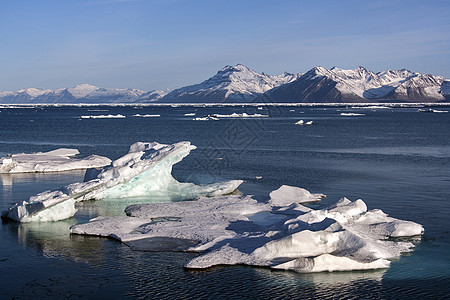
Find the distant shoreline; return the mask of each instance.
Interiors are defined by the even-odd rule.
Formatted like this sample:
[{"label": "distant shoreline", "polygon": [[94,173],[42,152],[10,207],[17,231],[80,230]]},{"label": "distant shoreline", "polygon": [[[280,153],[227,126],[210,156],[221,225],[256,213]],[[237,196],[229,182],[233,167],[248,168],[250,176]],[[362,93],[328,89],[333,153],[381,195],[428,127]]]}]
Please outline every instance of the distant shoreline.
[{"label": "distant shoreline", "polygon": [[0,109],[5,108],[30,108],[39,106],[46,107],[93,107],[104,106],[115,107],[136,106],[140,107],[163,106],[180,107],[184,106],[189,107],[205,107],[228,106],[232,107],[237,106],[263,106],[270,107],[283,106],[306,107],[345,107],[352,106],[350,107],[379,108],[385,107],[394,108],[409,108],[424,107],[439,106],[443,107],[450,106],[450,102],[432,103],[425,103],[421,102],[407,103],[325,103],[319,102],[321,103],[42,103],[10,104],[0,104]]}]

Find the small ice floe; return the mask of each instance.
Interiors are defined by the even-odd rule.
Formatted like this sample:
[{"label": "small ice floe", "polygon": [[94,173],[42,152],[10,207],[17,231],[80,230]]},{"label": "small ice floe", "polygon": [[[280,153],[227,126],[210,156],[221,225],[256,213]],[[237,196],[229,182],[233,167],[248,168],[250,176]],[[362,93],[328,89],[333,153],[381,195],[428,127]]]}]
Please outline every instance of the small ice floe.
[{"label": "small ice floe", "polygon": [[[200,269],[223,265],[241,265],[260,266],[303,273],[329,271],[344,271],[388,268],[391,261],[399,258],[403,252],[412,252],[414,245],[405,239],[388,239],[392,237],[409,237],[423,234],[424,230],[420,224],[393,218],[378,209],[368,210],[366,204],[361,200],[351,201],[345,198],[323,209],[313,209],[301,203],[320,200],[324,195],[311,193],[304,189],[282,185],[281,189],[271,192],[269,202],[261,202],[249,196],[233,195],[179,202],[142,204],[129,205],[126,209],[126,216],[93,219],[87,223],[71,226],[71,233],[76,234],[111,237],[133,247],[138,242],[140,250],[155,249],[155,239],[177,239],[180,243],[167,242],[161,250],[168,251],[167,246],[174,244],[171,250],[195,252],[201,253],[186,262],[185,267],[191,269]],[[161,220],[169,216],[177,221]]]},{"label": "small ice floe", "polygon": [[108,158],[96,155],[92,155],[84,158],[74,158],[79,152],[77,149],[61,148],[47,152],[40,152],[28,154],[23,153],[10,155],[6,157],[0,158],[0,173],[23,173],[46,172],[57,172],[81,169],[94,168],[100,168],[110,164],[111,160]]},{"label": "small ice floe", "polygon": [[211,116],[219,118],[260,118],[269,117],[268,115],[258,114],[248,114],[244,112],[245,113],[238,114],[240,113],[224,114],[212,114]]},{"label": "small ice floe", "polygon": [[312,125],[313,121],[309,121],[305,122],[304,120],[300,120],[296,122],[295,125]]},{"label": "small ice floe", "polygon": [[437,113],[448,113],[448,111],[441,110],[431,109],[418,109],[419,112]]},{"label": "small ice floe", "polygon": [[341,116],[365,116],[365,114],[357,113],[347,113],[343,112],[345,113],[340,113]]},{"label": "small ice floe", "polygon": [[214,115],[210,115],[202,117],[197,117],[192,120],[199,121],[205,121],[214,120],[216,121],[220,119]]},{"label": "small ice floe", "polygon": [[255,179],[258,180],[262,179],[264,177],[260,176],[256,176]]},{"label": "small ice floe", "polygon": [[161,117],[161,115],[159,114],[147,114],[143,115],[139,114],[136,114],[132,116],[135,117],[141,117],[146,118],[157,117]]},{"label": "small ice floe", "polygon": [[181,142],[170,145],[162,144],[156,142],[148,143],[139,142],[132,145],[128,153],[116,160],[109,166],[100,171],[88,169],[86,173],[84,182],[74,183],[56,190],[43,192],[17,204],[2,213],[2,217],[21,222],[48,221],[57,221],[72,217],[77,211],[75,203],[81,201],[88,200],[118,198],[127,198],[147,196],[160,196],[173,200],[194,199],[201,196],[216,196],[231,193],[241,184],[242,180],[234,180],[202,185],[180,182],[173,178],[171,173],[173,165],[180,161],[196,148],[188,142]]},{"label": "small ice floe", "polygon": [[195,113],[185,113],[184,116],[194,116],[197,114]]},{"label": "small ice floe", "polygon": [[110,114],[106,115],[84,115],[80,117],[83,119],[101,119],[118,118],[127,118],[123,115],[119,114],[115,115]]}]

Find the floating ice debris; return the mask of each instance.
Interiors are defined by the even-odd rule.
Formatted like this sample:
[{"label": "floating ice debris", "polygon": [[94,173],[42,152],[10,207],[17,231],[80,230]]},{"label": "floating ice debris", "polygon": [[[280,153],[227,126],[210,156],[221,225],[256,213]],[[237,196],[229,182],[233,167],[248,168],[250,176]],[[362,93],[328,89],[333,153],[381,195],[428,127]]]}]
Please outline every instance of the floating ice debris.
[{"label": "floating ice debris", "polygon": [[122,157],[112,162],[111,166],[105,168],[100,172],[86,171],[85,182],[71,184],[54,191],[46,191],[30,198],[29,200],[18,203],[8,210],[3,212],[1,216],[21,222],[44,221],[55,221],[65,219],[74,215],[76,211],[75,202],[94,199],[123,198],[145,196],[161,196],[173,200],[194,199],[200,196],[216,196],[231,193],[241,184],[242,180],[235,180],[202,185],[196,185],[192,183],[181,183],[171,176],[172,166],[180,161],[196,148],[188,142],[181,142],[170,145],[162,144],[156,142],[150,143],[139,142],[132,145],[128,153]]},{"label": "floating ice debris", "polygon": [[448,113],[448,111],[439,110],[431,109],[418,109],[419,112],[423,112],[436,113]]},{"label": "floating ice debris", "polygon": [[341,116],[365,116],[365,114],[357,113],[340,113]]},{"label": "floating ice debris", "polygon": [[313,121],[309,121],[305,122],[304,120],[300,120],[296,122],[295,125],[312,125]]},{"label": "floating ice debris", "polygon": [[211,115],[207,115],[209,116],[199,117],[197,117],[192,120],[199,121],[205,121],[214,120],[218,120],[220,119],[216,117]]},{"label": "floating ice debris", "polygon": [[111,160],[108,158],[96,155],[92,155],[84,158],[72,158],[80,152],[76,149],[60,148],[49,152],[40,152],[28,154],[23,153],[10,155],[6,157],[0,158],[0,173],[22,173],[45,172],[56,172],[80,169],[95,168],[100,168],[110,164]]},{"label": "floating ice debris", "polygon": [[[303,189],[286,186],[272,192],[269,203],[262,203],[249,196],[225,196],[180,202],[152,204],[139,204],[128,206],[125,211],[128,216],[94,219],[87,223],[71,226],[72,234],[80,234],[111,237],[131,246],[138,242],[140,250],[155,250],[154,238],[162,239],[168,238],[181,240],[173,250],[196,252],[202,254],[185,263],[185,267],[192,269],[207,268],[218,265],[234,265],[239,264],[262,266],[299,272],[343,271],[388,268],[392,259],[399,258],[402,252],[411,252],[415,245],[404,240],[391,240],[387,238],[419,235],[423,233],[423,227],[419,224],[389,217],[379,209],[367,211],[367,205],[361,200],[351,201],[345,198],[323,209],[312,209],[299,203],[318,199],[324,195],[310,193]],[[167,250],[167,245],[161,249]]]},{"label": "floating ice debris", "polygon": [[244,112],[245,113],[238,114],[240,113],[224,114],[212,114],[211,116],[218,118],[259,118],[268,117],[268,115],[258,114],[248,114]]},{"label": "floating ice debris", "polygon": [[143,115],[139,114],[136,114],[132,116],[135,117],[141,117],[145,118],[154,117],[159,117],[162,115],[158,114],[147,114]]},{"label": "floating ice debris", "polygon": [[127,118],[123,115],[119,114],[115,115],[110,114],[106,115],[84,115],[80,117],[83,119],[97,119],[114,118]]}]

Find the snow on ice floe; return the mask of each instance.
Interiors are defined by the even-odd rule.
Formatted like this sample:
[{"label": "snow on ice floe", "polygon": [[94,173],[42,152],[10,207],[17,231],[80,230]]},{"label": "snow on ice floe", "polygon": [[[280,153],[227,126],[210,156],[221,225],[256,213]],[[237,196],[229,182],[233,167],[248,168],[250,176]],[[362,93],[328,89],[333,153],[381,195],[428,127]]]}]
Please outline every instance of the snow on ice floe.
[{"label": "snow on ice floe", "polygon": [[339,114],[342,116],[365,116],[365,114],[359,113],[346,113],[344,112]]},{"label": "snow on ice floe", "polygon": [[145,118],[156,117],[161,117],[161,115],[159,114],[147,114],[143,115],[139,114],[136,114],[132,116],[135,117],[141,117]]},{"label": "snow on ice floe", "polygon": [[300,120],[296,122],[295,125],[312,125],[313,121],[307,121],[305,122],[304,120]]},{"label": "snow on ice floe", "polygon": [[[312,194],[305,190],[295,187],[284,186],[271,193],[269,202],[258,201],[250,196],[230,195],[182,202],[139,204],[128,206],[125,211],[128,216],[106,218],[98,217],[86,223],[71,226],[71,234],[77,234],[112,237],[134,248],[151,251],[158,250],[158,244],[163,243],[163,251],[175,240],[179,241],[172,250],[198,252],[200,255],[188,261],[184,267],[191,269],[207,268],[218,265],[233,265],[242,264],[254,266],[262,266],[305,273],[310,272],[359,270],[389,268],[390,260],[400,257],[401,253],[412,251],[414,244],[403,240],[389,238],[414,236],[423,234],[423,227],[419,224],[390,217],[379,209],[369,210],[362,200],[351,201],[345,198],[323,209],[313,209],[300,204],[319,199],[323,194]],[[255,216],[265,214],[267,223],[257,222]],[[170,239],[169,244],[164,243],[164,239]]]},{"label": "snow on ice floe", "polygon": [[192,199],[202,196],[216,196],[231,193],[241,184],[241,179],[202,185],[196,185],[192,183],[181,183],[171,176],[172,166],[180,161],[196,148],[188,142],[181,142],[170,145],[155,142],[149,143],[139,142],[131,145],[128,153],[116,160],[109,166],[100,171],[90,169],[86,171],[84,182],[74,183],[54,191],[46,191],[17,204],[2,213],[2,217],[8,218],[21,222],[46,221],[56,221],[72,217],[76,212],[75,203],[84,200],[154,196],[166,197],[172,200]]},{"label": "snow on ice floe", "polygon": [[252,114],[248,114],[244,112],[245,113],[241,113],[223,114],[214,114],[211,116],[218,118],[260,118],[269,117],[268,115],[258,114],[259,113]]},{"label": "snow on ice floe", "polygon": [[101,119],[118,118],[126,118],[126,116],[119,114],[115,115],[110,114],[106,115],[82,115],[81,118],[84,119]]},{"label": "snow on ice floe", "polygon": [[96,155],[92,155],[84,158],[72,158],[80,152],[76,149],[60,148],[49,152],[40,152],[28,154],[23,153],[10,155],[0,158],[0,173],[22,173],[45,172],[56,172],[92,168],[100,168],[110,164],[111,160],[108,158]]}]

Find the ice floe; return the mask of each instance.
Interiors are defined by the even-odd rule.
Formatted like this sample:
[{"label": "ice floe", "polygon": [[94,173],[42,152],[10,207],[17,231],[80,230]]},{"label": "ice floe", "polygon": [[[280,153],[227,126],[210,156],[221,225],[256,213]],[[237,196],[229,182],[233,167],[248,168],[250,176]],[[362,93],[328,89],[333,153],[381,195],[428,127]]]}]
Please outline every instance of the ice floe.
[{"label": "ice floe", "polygon": [[419,112],[423,112],[436,113],[448,113],[448,111],[440,110],[433,109],[429,108],[431,109],[418,109]]},{"label": "ice floe", "polygon": [[339,114],[342,116],[365,116],[365,114],[359,113],[346,113],[344,112]]},{"label": "ice floe", "polygon": [[270,201],[257,200],[249,196],[230,195],[189,201],[166,203],[136,204],[126,207],[127,216],[111,217],[110,218],[98,217],[87,223],[71,226],[71,234],[78,234],[111,237],[140,250],[154,251],[159,249],[158,245],[163,244],[161,250],[167,250],[173,245],[171,250],[197,252],[200,254],[187,262],[184,266],[189,269],[207,268],[218,265],[232,265],[241,264],[302,272],[343,271],[388,268],[392,259],[400,258],[401,253],[412,251],[414,245],[410,242],[391,237],[415,236],[423,233],[423,227],[417,223],[392,218],[378,209],[368,211],[365,203],[361,200],[351,201],[345,198],[323,209],[312,209],[300,203],[318,200],[323,194],[312,194],[305,190],[294,187],[284,186],[270,194]]},{"label": "ice floe", "polygon": [[296,122],[295,125],[312,125],[313,121],[309,121],[305,122],[304,120],[300,120]]},{"label": "ice floe", "polygon": [[268,115],[258,114],[259,113],[252,114],[248,114],[244,112],[245,113],[241,113],[223,114],[213,114],[212,116],[219,118],[260,118],[269,117]]},{"label": "ice floe", "polygon": [[126,116],[119,114],[115,115],[110,114],[106,115],[82,115],[81,118],[84,119],[100,119],[117,118],[126,118]]},{"label": "ice floe", "polygon": [[216,196],[231,193],[241,184],[242,180],[235,180],[202,185],[196,185],[192,183],[181,183],[171,176],[172,166],[180,161],[196,148],[188,142],[181,142],[170,145],[162,144],[156,142],[150,143],[139,142],[132,145],[128,153],[115,161],[109,166],[100,171],[87,170],[84,182],[74,183],[54,191],[46,191],[30,198],[29,200],[18,203],[2,213],[2,217],[8,218],[21,222],[44,221],[56,221],[68,218],[74,215],[76,211],[75,203],[83,200],[117,198],[139,197],[161,195],[173,200],[192,199],[202,196]]},{"label": "ice floe", "polygon": [[147,114],[143,115],[139,114],[136,114],[132,116],[135,117],[141,117],[146,118],[157,117],[161,117],[161,115],[159,114]]},{"label": "ice floe", "polygon": [[0,173],[23,173],[46,172],[56,172],[80,169],[95,168],[100,168],[110,164],[111,160],[108,158],[96,155],[92,155],[84,158],[74,158],[79,152],[77,149],[62,148],[47,152],[40,152],[28,154],[23,153],[10,155],[0,158]]}]

